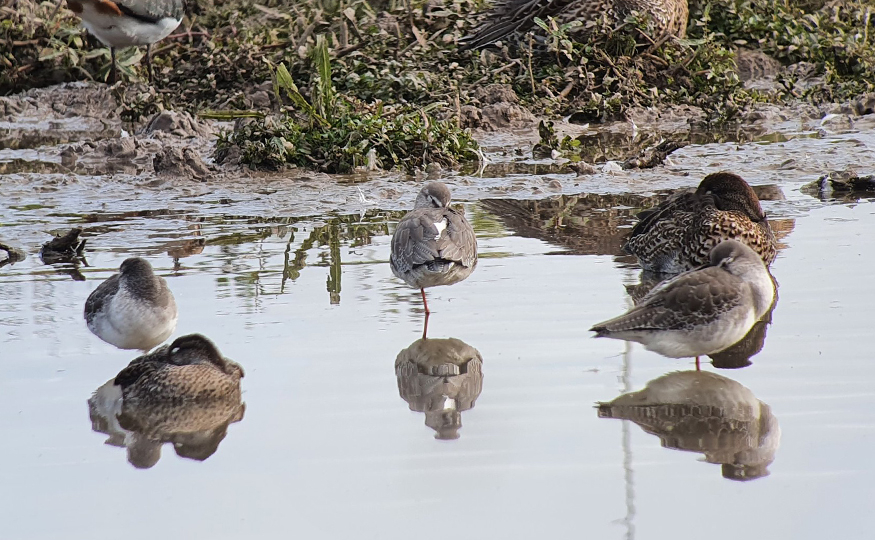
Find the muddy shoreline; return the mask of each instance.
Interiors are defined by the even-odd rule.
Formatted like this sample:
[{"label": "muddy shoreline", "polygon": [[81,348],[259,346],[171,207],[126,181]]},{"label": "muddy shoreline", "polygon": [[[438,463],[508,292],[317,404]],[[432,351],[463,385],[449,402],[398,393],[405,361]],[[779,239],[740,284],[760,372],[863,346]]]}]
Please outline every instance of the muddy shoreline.
[{"label": "muddy shoreline", "polygon": [[[281,208],[301,203],[303,213],[352,210],[357,207],[402,208],[413,194],[397,182],[441,177],[457,185],[454,192],[458,200],[475,200],[486,197],[536,198],[559,193],[637,191],[643,193],[697,183],[705,171],[716,167],[735,170],[749,177],[752,183],[765,183],[771,171],[796,169],[798,173],[813,178],[854,167],[861,175],[873,173],[871,153],[853,151],[853,136],[846,156],[837,153],[817,164],[806,156],[807,145],[802,142],[799,156],[784,142],[810,138],[812,143],[875,130],[874,96],[866,96],[849,103],[814,106],[802,103],[788,107],[764,105],[744,113],[740,123],[718,129],[706,127],[700,109],[684,106],[631,110],[626,121],[579,125],[561,119],[554,122],[556,134],[581,140],[585,160],[573,164],[558,153],[552,158],[534,158],[531,150],[540,141],[535,116],[528,113],[527,120],[503,126],[473,130],[487,161],[463,164],[457,171],[431,167],[412,176],[397,172],[359,172],[349,175],[330,175],[291,167],[279,172],[257,172],[236,164],[217,165],[213,157],[218,132],[234,128],[232,123],[201,119],[184,112],[163,111],[138,124],[125,123],[119,114],[123,107],[103,83],[66,83],[0,99],[0,175],[5,185],[23,187],[31,183],[36,191],[56,191],[66,184],[97,189],[100,184],[119,187],[126,183],[138,189],[170,189],[181,195],[200,197],[221,188],[248,197],[271,196],[294,183],[304,189],[270,198]],[[684,147],[669,155],[665,164],[649,169],[623,170],[617,165],[664,140],[678,140]],[[738,146],[737,158],[712,163],[702,163],[712,145]],[[783,156],[769,157],[761,148],[782,148]],[[321,194],[334,191],[345,196],[329,203]]]}]

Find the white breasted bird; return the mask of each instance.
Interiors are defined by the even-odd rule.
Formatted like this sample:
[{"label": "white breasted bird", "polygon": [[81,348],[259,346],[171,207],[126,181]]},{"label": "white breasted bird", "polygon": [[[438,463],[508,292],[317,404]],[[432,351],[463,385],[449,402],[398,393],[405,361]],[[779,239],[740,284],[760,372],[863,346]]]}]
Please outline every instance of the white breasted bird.
[{"label": "white breasted bird", "polygon": [[86,300],[84,314],[89,330],[104,341],[122,349],[138,349],[147,351],[165,341],[175,331],[178,315],[175,300],[164,279],[155,274],[149,262],[141,258],[128,258],[121,264],[119,273],[113,275],[97,287]]},{"label": "white breasted bird", "polygon": [[147,49],[146,56],[146,65],[150,83],[153,78],[151,62],[151,45],[165,38],[179,26],[184,15],[184,0],[67,0],[68,7],[81,18],[84,27],[110,49],[112,61],[109,83],[115,83],[117,75],[115,48],[146,45]]},{"label": "white breasted bird", "polygon": [[773,304],[775,295],[775,284],[759,255],[748,246],[735,240],[724,240],[710,251],[710,264],[688,271],[660,284],[647,294],[638,304],[623,315],[594,325],[591,330],[597,332],[597,336],[637,342],[643,344],[647,349],[672,358],[696,357],[698,366],[698,356],[719,352],[739,342]]}]

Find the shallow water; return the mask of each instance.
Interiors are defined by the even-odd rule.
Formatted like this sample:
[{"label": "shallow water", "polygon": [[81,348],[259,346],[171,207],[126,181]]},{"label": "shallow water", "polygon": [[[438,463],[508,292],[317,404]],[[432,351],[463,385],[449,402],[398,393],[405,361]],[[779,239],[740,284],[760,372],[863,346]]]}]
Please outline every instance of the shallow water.
[{"label": "shallow water", "polygon": [[[868,348],[875,291],[870,278],[875,207],[864,194],[843,201],[815,199],[800,188],[823,173],[853,165],[872,168],[875,133],[871,130],[737,145],[725,143],[691,145],[672,154],[674,165],[649,171],[581,178],[556,172],[448,178],[478,233],[481,261],[468,281],[430,291],[429,338],[456,338],[482,355],[482,389],[462,418],[457,440],[437,440],[424,415],[400,397],[394,360],[421,337],[423,318],[419,294],[393,277],[387,263],[390,234],[420,183],[388,177],[330,187],[323,180],[260,178],[215,185],[177,183],[156,188],[144,177],[99,177],[22,173],[0,176],[6,194],[0,212],[0,238],[27,250],[27,260],[0,268],[0,427],[4,433],[0,538],[92,538],[121,533],[128,538],[153,538],[157,525],[172,537],[257,538],[283,535],[311,538],[570,538],[740,538],[868,538],[872,531],[875,466],[869,456],[875,443],[875,373]],[[592,339],[587,327],[632,305],[624,286],[639,283],[635,261],[618,253],[635,208],[652,204],[653,190],[696,184],[704,173],[731,167],[772,194],[764,204],[785,244],[771,270],[781,286],[763,348],[744,369],[702,368],[738,382],[769,407],[781,430],[769,433],[773,450],[767,476],[743,482],[729,480],[703,454],[662,447],[660,439],[628,421],[602,418],[595,406],[674,371],[695,369],[690,361],[665,359],[634,344]],[[93,431],[86,400],[138,354],[105,344],[87,330],[81,312],[88,294],[132,255],[145,256],[168,281],[180,309],[177,336],[200,331],[243,367],[244,413],[205,461],[182,458],[167,443],[157,464],[143,471],[128,464],[125,449],[105,443],[109,435]],[[37,253],[41,242],[74,226],[85,228],[87,265],[43,265]],[[6,161],[23,157],[6,150]]]}]

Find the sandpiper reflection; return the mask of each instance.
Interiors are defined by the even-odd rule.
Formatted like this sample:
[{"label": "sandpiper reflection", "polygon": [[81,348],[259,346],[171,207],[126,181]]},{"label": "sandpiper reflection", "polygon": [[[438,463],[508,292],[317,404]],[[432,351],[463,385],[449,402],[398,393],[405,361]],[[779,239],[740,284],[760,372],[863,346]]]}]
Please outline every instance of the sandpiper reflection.
[{"label": "sandpiper reflection", "polygon": [[136,468],[151,468],[159,461],[163,444],[170,441],[179,457],[203,461],[215,453],[220,442],[225,438],[229,424],[242,420],[246,405],[241,401],[240,382],[243,372],[239,365],[221,356],[213,343],[202,336],[194,334],[180,337],[171,344],[134,360],[114,378],[98,388],[88,402],[93,431],[110,435],[105,444],[127,448],[128,461]]},{"label": "sandpiper reflection", "polygon": [[462,426],[461,413],[473,407],[481,392],[483,380],[481,355],[475,348],[455,338],[431,338],[417,340],[398,354],[394,363],[400,397],[408,402],[410,410],[425,413],[425,424],[436,431],[435,438],[449,440],[460,438],[458,431]]},{"label": "sandpiper reflection", "polygon": [[698,371],[684,371],[671,373],[650,381],[643,390],[622,395],[610,402],[597,404],[599,418],[616,418],[630,420],[638,425],[646,432],[659,437],[663,447],[681,450],[703,453],[707,462],[722,465],[722,477],[734,480],[751,480],[769,475],[767,467],[773,462],[781,437],[780,427],[769,406],[758,400],[749,389],[737,382],[714,373]]}]

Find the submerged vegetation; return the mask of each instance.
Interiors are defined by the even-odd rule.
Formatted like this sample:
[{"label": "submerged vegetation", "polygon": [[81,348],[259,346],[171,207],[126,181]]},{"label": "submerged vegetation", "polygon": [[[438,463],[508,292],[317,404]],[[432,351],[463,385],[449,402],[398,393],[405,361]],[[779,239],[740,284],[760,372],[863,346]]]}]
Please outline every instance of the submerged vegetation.
[{"label": "submerged vegetation", "polygon": [[[483,107],[479,90],[495,82],[511,88],[524,106],[545,116],[573,115],[574,121],[601,121],[621,116],[629,107],[677,104],[700,106],[714,121],[732,120],[745,106],[758,101],[783,102],[802,99],[814,102],[842,101],[875,90],[875,8],[870,1],[825,2],[820,0],[692,0],[687,38],[653,42],[646,38],[645,20],[630,16],[619,28],[602,27],[586,44],[573,41],[571,25],[559,25],[552,19],[538,20],[535,31],[486,51],[458,52],[457,41],[472,31],[489,3],[481,0],[267,0],[261,2],[192,0],[185,20],[172,36],[153,47],[156,72],[154,104],[136,103],[128,118],[163,107],[203,112],[207,110],[243,110],[259,118],[222,137],[219,157],[238,147],[242,163],[272,168],[293,164],[335,172],[364,166],[416,168],[431,162],[450,164],[473,158],[476,146],[465,128],[464,106]],[[0,0],[0,95],[69,80],[106,78],[109,52],[79,27],[77,18],[55,1]],[[777,82],[770,90],[746,88],[739,74],[739,48],[760,51],[781,62]],[[122,76],[129,80],[144,79],[140,50],[121,51]]]}]

